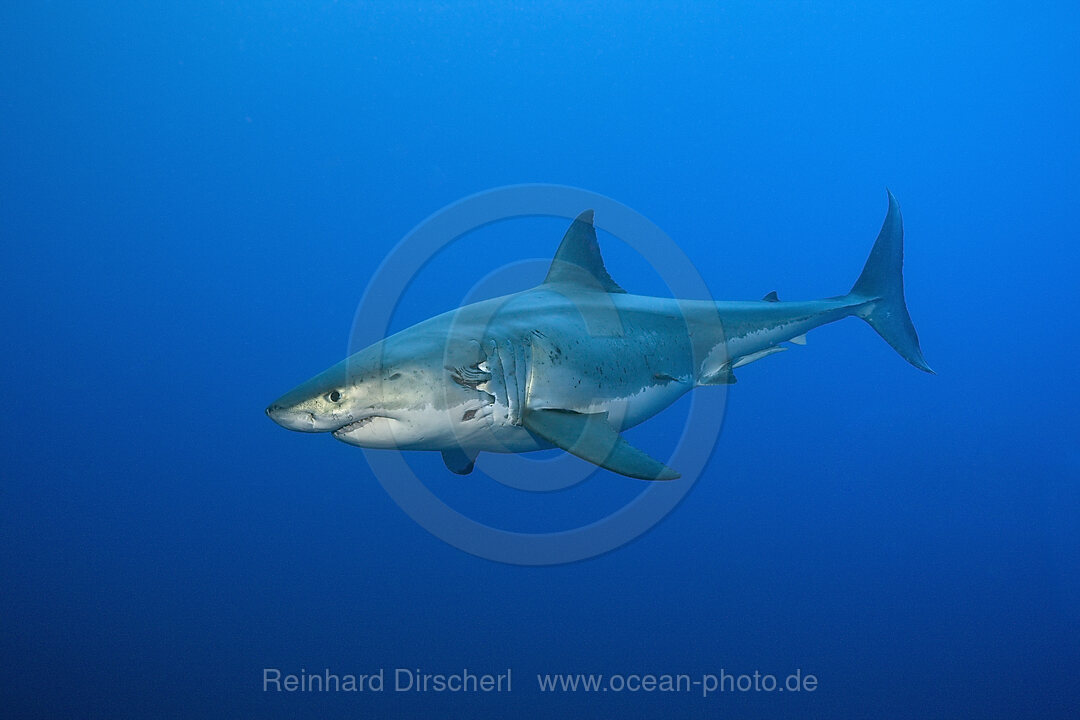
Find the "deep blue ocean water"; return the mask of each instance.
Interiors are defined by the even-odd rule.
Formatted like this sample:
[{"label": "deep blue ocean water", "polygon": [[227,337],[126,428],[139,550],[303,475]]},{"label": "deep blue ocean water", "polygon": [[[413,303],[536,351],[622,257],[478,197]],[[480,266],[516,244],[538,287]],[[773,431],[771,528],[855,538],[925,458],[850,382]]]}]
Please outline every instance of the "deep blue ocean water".
[{"label": "deep blue ocean water", "polygon": [[[1080,706],[1080,452],[1077,448],[1077,166],[1080,159],[1080,13],[1074,3],[614,3],[13,3],[0,10],[0,191],[3,448],[0,487],[0,706],[5,717],[873,717],[877,718],[1068,717]],[[905,211],[907,301],[935,377],[915,371],[857,319],[815,330],[808,345],[744,368],[726,396],[725,426],[706,470],[684,501],[653,530],[607,555],[553,568],[505,565],[465,554],[428,533],[391,501],[358,448],[282,430],[262,415],[267,402],[344,356],[357,304],[380,262],[408,231],[440,208],[479,191],[519,183],[561,183],[609,196],[651,219],[682,247],[718,299],[808,299],[846,292],[860,269],[894,191]],[[483,228],[430,261],[399,306],[397,329],[453,307],[494,268],[553,254],[566,221],[538,217]],[[263,671],[362,673],[404,667],[433,673],[513,671],[511,693],[265,693]],[[814,674],[813,692],[540,693],[537,673]],[[544,496],[520,503],[485,475],[451,476],[433,453],[409,459],[429,487],[493,524],[545,528]],[[625,502],[639,483],[601,471],[550,515],[556,525],[583,522]],[[600,234],[609,270],[630,291],[664,292],[646,264],[612,237]],[[662,449],[678,438],[679,406],[633,431],[640,444]]]}]

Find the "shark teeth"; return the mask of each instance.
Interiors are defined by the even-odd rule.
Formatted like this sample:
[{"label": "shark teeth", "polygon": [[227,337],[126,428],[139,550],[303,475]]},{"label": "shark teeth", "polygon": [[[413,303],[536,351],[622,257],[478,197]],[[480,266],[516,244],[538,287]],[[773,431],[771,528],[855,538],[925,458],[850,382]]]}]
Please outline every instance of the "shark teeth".
[{"label": "shark teeth", "polygon": [[371,415],[343,426],[332,433],[336,436],[341,435],[346,435],[362,427],[375,419],[376,415]]}]

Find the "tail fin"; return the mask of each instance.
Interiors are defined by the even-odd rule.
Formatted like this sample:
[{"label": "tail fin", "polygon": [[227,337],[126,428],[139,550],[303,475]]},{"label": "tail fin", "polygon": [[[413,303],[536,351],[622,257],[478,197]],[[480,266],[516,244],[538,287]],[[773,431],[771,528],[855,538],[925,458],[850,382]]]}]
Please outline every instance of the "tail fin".
[{"label": "tail fin", "polygon": [[868,303],[858,313],[868,324],[906,360],[920,370],[933,373],[923,356],[916,331],[911,320],[905,303],[902,272],[903,258],[903,225],[899,206],[893,194],[887,191],[889,206],[886,218],[861,274],[848,296],[867,299]]}]

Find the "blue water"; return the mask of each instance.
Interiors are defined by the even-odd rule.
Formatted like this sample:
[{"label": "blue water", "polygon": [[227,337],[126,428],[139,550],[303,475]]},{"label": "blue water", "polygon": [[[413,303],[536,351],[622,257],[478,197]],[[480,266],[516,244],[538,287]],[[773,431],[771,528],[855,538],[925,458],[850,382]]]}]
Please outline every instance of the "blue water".
[{"label": "blue water", "polygon": [[[1080,453],[1077,449],[1077,236],[1080,16],[1075,3],[688,3],[659,7],[606,3],[9,3],[0,12],[0,190],[3,456],[0,486],[0,702],[5,717],[1067,717],[1080,703]],[[528,182],[560,183],[604,194],[641,212],[680,244],[718,299],[817,298],[850,288],[884,216],[888,186],[905,210],[907,300],[935,377],[915,371],[858,320],[814,331],[808,345],[744,368],[726,396],[725,428],[701,480],[664,522],[623,548],[578,564],[534,568],[495,563],[463,553],[426,532],[390,499],[359,450],[324,437],[287,433],[262,415],[267,402],[344,356],[357,303],[383,257],[422,219],[470,193]],[[519,259],[551,256],[566,222],[549,218],[485,228],[431,261],[399,309],[398,328],[455,306],[489,271]],[[402,667],[434,673],[513,671],[511,693],[264,693],[263,671],[365,673]],[[537,673],[790,674],[797,669],[818,679],[813,692],[540,693]],[[458,478],[427,454],[409,459],[431,488],[492,522],[524,530],[546,527],[541,496],[522,502],[481,473]],[[625,502],[636,482],[601,471],[554,511],[554,524],[584,522]],[[602,234],[610,274],[631,291],[659,291],[638,257]],[[677,407],[633,436],[661,451],[680,431]]]}]

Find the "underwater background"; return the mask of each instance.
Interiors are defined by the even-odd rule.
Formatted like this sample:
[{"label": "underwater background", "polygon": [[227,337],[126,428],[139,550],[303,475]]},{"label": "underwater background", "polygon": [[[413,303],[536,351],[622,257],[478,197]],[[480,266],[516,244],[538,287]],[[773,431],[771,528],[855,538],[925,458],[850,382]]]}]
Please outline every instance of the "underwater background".
[{"label": "underwater background", "polygon": [[[807,2],[623,3],[13,2],[0,9],[0,321],[3,332],[0,510],[0,703],[5,717],[1069,717],[1080,704],[1080,477],[1076,411],[1080,9],[1075,3],[911,3]],[[694,391],[726,402],[723,431],[704,474],[681,504],[651,531],[604,556],[552,568],[504,565],[463,553],[426,532],[389,498],[360,451],[326,437],[284,432],[262,414],[269,401],[345,356],[358,302],[381,260],[424,218],[467,195],[506,185],[541,182],[580,187],[618,200],[651,219],[683,248],[717,299],[807,299],[844,293],[855,279],[885,214],[887,186],[905,211],[907,302],[935,377],[913,370],[861,322],[852,319],[811,332],[808,345],[741,369],[737,386]],[[527,531],[585,523],[639,493],[640,482],[601,471],[575,491],[522,498],[480,473],[458,478],[432,452],[408,458],[432,490],[487,522]],[[539,217],[485,227],[430,260],[397,307],[396,329],[454,307],[495,268],[553,255],[567,221]],[[812,692],[540,692],[537,674],[791,674],[815,675]],[[393,692],[393,669],[514,674],[510,693]],[[388,673],[386,692],[266,692],[264,669],[293,673]],[[610,275],[632,292],[665,293],[644,262],[614,237],[600,235]],[[635,441],[661,455],[682,430],[678,406],[633,431]]]}]

